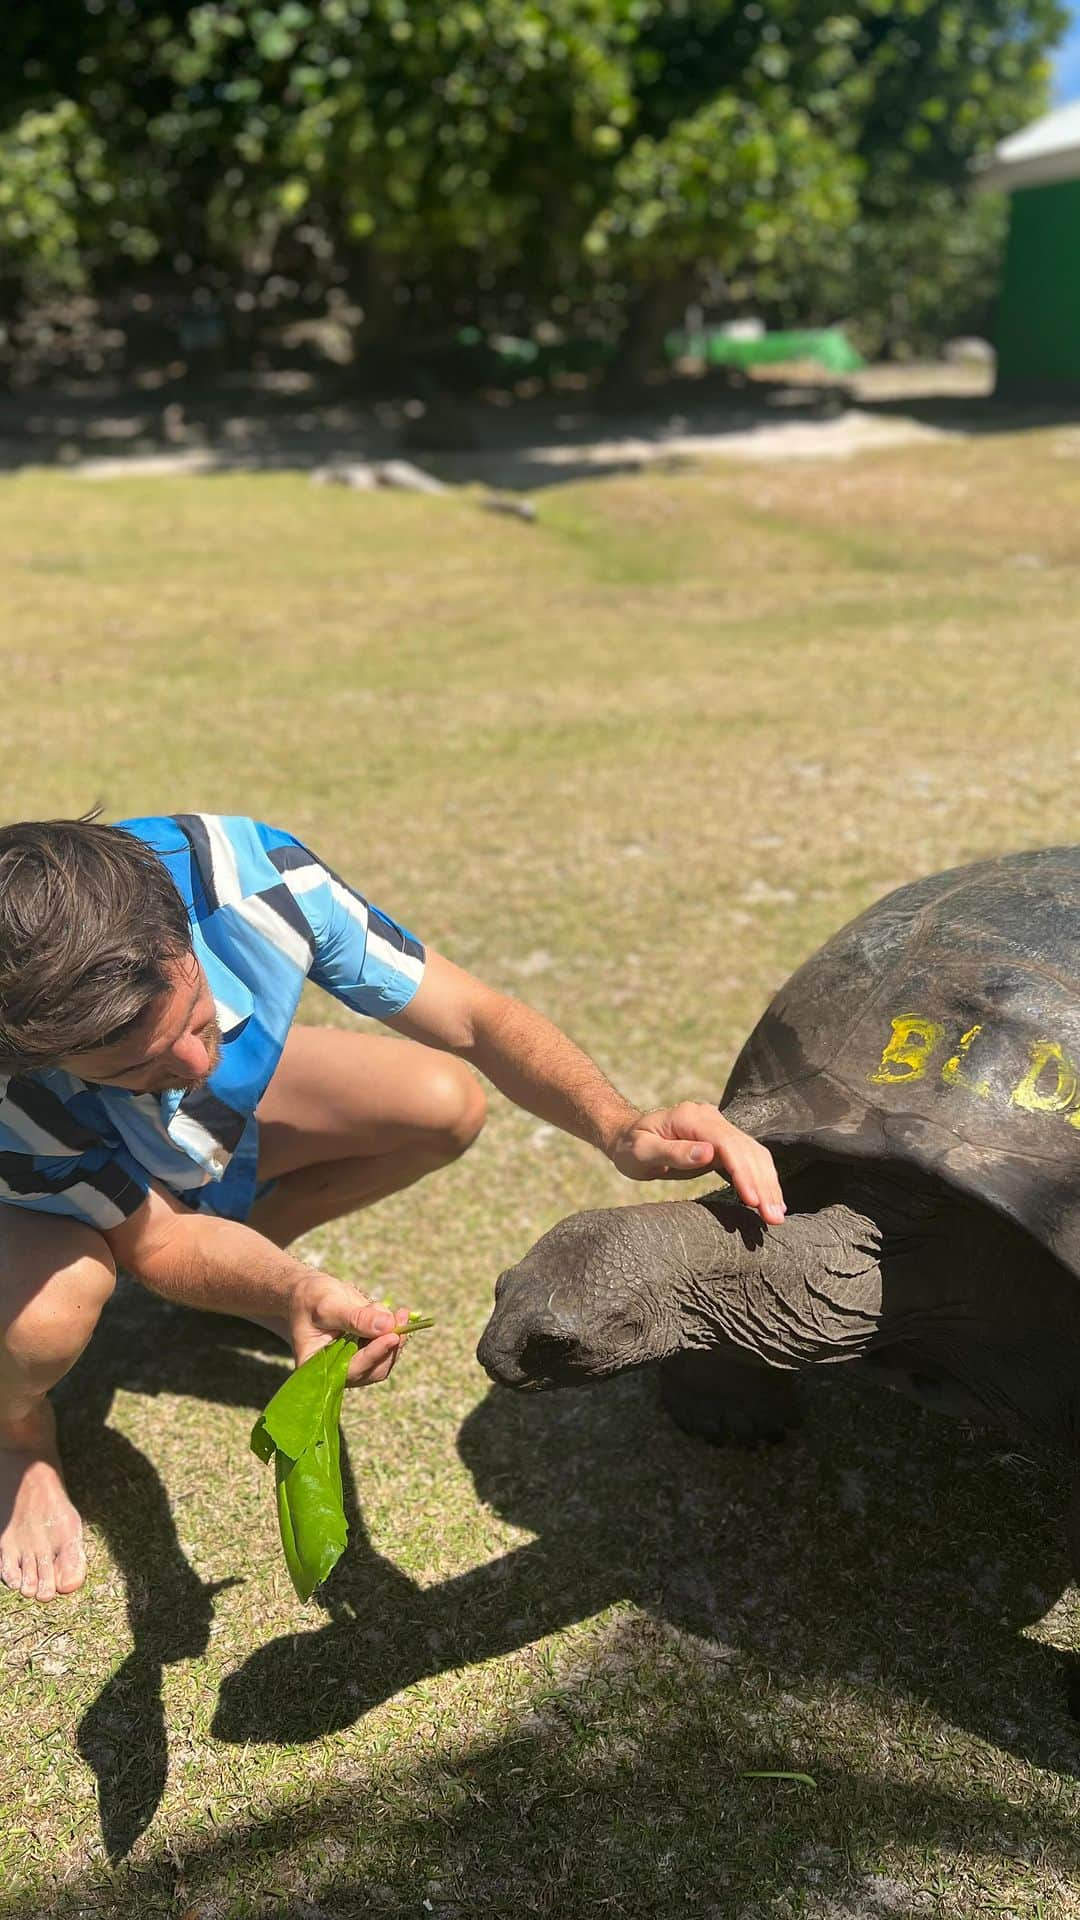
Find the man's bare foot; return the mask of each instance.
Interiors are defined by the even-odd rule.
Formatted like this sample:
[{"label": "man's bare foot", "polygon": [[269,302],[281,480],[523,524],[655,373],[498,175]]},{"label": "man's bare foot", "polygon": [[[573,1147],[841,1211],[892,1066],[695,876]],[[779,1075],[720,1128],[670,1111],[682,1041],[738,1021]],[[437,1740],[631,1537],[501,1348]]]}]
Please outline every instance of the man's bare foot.
[{"label": "man's bare foot", "polygon": [[66,1493],[57,1444],[54,1413],[50,1404],[46,1401],[25,1419],[0,1423],[0,1578],[6,1586],[26,1597],[46,1601],[61,1593],[71,1593],[82,1585],[86,1571],[81,1519]]}]

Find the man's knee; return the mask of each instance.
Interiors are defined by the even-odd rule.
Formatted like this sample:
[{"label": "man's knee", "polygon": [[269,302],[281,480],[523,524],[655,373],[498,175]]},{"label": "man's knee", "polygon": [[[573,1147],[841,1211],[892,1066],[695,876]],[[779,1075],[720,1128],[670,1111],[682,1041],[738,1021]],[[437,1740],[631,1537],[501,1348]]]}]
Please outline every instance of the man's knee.
[{"label": "man's knee", "polygon": [[7,1272],[0,1290],[0,1339],[10,1359],[20,1367],[49,1368],[77,1355],[85,1347],[116,1284],[116,1266],[105,1240],[91,1228],[65,1221],[62,1232],[43,1233],[36,1242],[34,1234],[19,1233],[13,1247],[3,1247]]},{"label": "man's knee", "polygon": [[456,1158],[466,1151],[481,1131],[486,1115],[486,1099],[482,1088],[468,1068],[452,1058],[444,1058],[434,1067],[425,1090],[425,1133],[436,1143],[441,1154],[448,1159]]}]

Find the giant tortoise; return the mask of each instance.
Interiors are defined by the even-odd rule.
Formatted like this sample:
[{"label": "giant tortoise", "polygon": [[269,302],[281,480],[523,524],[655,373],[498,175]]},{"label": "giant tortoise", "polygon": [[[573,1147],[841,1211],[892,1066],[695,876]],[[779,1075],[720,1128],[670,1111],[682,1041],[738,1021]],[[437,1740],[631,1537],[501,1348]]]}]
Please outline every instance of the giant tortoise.
[{"label": "giant tortoise", "polygon": [[[740,1052],[720,1105],[731,1120],[770,1145],[782,1176],[789,1217],[769,1229],[723,1188],[700,1198],[583,1212],[554,1226],[500,1282],[478,1357],[495,1380],[521,1389],[568,1385],[659,1361],[666,1407],[681,1425],[708,1438],[753,1441],[781,1434],[797,1410],[795,1379],[815,1367],[838,1368],[894,1387],[935,1409],[1080,1451],[1080,847],[1013,854],[929,877],[890,894],[836,934],[779,991]],[[1080,1578],[1080,1525],[1073,1519],[1073,1569]]]}]

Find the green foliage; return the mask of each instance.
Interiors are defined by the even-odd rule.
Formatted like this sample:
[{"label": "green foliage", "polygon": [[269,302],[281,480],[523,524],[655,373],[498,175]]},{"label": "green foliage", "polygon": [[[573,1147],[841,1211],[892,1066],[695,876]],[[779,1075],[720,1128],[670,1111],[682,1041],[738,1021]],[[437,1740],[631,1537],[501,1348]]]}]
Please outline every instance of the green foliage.
[{"label": "green foliage", "polygon": [[853,218],[856,206],[854,162],[781,88],[771,88],[758,104],[724,94],[673,125],[661,140],[646,136],[634,142],[615,168],[605,204],[584,236],[585,250],[597,259],[611,258],[637,278],[657,277],[704,261],[728,276],[778,258],[783,250],[803,247]]},{"label": "green foliage", "polygon": [[82,285],[87,250],[103,244],[135,261],[149,258],[156,246],[152,234],[131,217],[105,139],[95,130],[86,111],[69,99],[58,99],[43,107],[26,109],[0,135],[0,260],[5,278],[21,277],[31,289]]},{"label": "green foliage", "polygon": [[320,1349],[292,1373],[270,1401],[251,1433],[251,1448],[263,1462],[274,1463],[279,1524],[287,1567],[298,1597],[305,1602],[336,1565],[347,1543],[348,1527],[344,1512],[340,1459],[340,1416],[349,1364],[357,1349],[357,1341],[341,1337]]},{"label": "green foliage", "polygon": [[[65,284],[122,273],[153,254],[252,285],[287,270],[311,289],[347,281],[368,313],[369,331],[397,337],[419,313],[460,321],[616,308],[666,284],[748,284],[756,300],[829,294],[844,315],[876,291],[873,323],[885,338],[898,331],[890,306],[917,251],[948,275],[982,271],[984,223],[964,223],[959,196],[972,158],[1038,111],[1045,97],[1047,51],[1065,22],[1058,0],[850,0],[838,9],[819,0],[416,0],[128,0],[89,11],[83,0],[20,8],[0,93],[10,123],[0,135],[0,235],[9,279]],[[930,242],[940,219],[958,219],[965,235],[952,255]]]},{"label": "green foliage", "polygon": [[865,356],[908,356],[930,351],[943,340],[962,334],[990,332],[1009,216],[1004,196],[969,197],[956,187],[940,184],[915,189],[893,215],[861,212],[830,255],[824,253],[806,263],[803,270],[777,274],[772,285],[760,285],[770,316],[779,321],[840,318]]}]

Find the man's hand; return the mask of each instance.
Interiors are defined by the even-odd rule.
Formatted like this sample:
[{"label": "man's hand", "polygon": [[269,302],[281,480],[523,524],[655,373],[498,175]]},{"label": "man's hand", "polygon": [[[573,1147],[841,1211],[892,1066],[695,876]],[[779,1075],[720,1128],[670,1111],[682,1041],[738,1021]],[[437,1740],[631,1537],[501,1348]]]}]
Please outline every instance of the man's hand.
[{"label": "man's hand", "polygon": [[641,1180],[660,1178],[674,1179],[698,1177],[713,1167],[726,1173],[742,1202],[757,1211],[768,1224],[783,1221],[786,1211],[774,1162],[769,1150],[726,1120],[716,1108],[705,1103],[684,1102],[674,1107],[639,1115],[619,1133],[608,1150],[610,1159],[626,1177]]},{"label": "man's hand", "polygon": [[343,1335],[359,1339],[362,1344],[349,1369],[347,1384],[351,1386],[370,1385],[387,1379],[404,1344],[398,1329],[407,1326],[409,1310],[401,1308],[394,1313],[374,1302],[351,1284],[314,1270],[297,1283],[292,1293],[289,1312],[290,1337],[298,1366],[333,1339]]},{"label": "man's hand", "polygon": [[457,1053],[479,1068],[509,1099],[541,1119],[602,1148],[627,1177],[639,1179],[695,1177],[715,1167],[727,1174],[740,1198],[773,1225],[784,1219],[786,1211],[772,1158],[767,1149],[725,1120],[713,1105],[690,1102],[648,1114],[638,1113],[580,1048],[535,1010],[490,988],[429,949],[424,978],[406,1009],[386,1023],[410,1038]]},{"label": "man's hand", "polygon": [[117,1261],[158,1294],[193,1307],[245,1317],[290,1339],[298,1365],[338,1335],[354,1336],[362,1345],[350,1365],[349,1385],[373,1384],[388,1377],[403,1343],[398,1330],[408,1324],[406,1308],[393,1313],[347,1283],[310,1268],[254,1230],[241,1223],[190,1210],[164,1188],[155,1185],[135,1215],[104,1235]]}]

